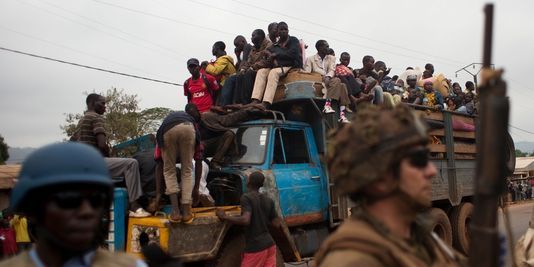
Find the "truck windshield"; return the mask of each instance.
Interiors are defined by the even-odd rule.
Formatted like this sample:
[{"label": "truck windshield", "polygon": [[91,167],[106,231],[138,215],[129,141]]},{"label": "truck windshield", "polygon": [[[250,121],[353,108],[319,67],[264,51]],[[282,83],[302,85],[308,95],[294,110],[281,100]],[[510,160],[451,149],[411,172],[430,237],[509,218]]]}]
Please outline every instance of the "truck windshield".
[{"label": "truck windshield", "polygon": [[264,162],[266,147],[267,140],[269,128],[268,126],[246,126],[244,127],[238,127],[232,129],[236,135],[237,142],[239,147],[239,156],[233,159],[232,164],[261,164]]}]

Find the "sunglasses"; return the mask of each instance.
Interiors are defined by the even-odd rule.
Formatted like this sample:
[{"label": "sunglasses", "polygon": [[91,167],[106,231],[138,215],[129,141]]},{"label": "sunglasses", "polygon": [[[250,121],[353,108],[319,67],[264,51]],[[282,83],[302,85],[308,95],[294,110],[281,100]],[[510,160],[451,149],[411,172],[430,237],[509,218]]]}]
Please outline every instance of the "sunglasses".
[{"label": "sunglasses", "polygon": [[413,166],[417,168],[424,168],[428,165],[429,161],[429,149],[425,148],[419,148],[421,149],[417,149],[409,151],[405,154],[404,158],[408,159],[409,163]]},{"label": "sunglasses", "polygon": [[94,192],[90,194],[83,194],[79,192],[73,191],[68,191],[64,192],[59,192],[53,195],[51,199],[57,204],[57,206],[63,209],[75,209],[80,207],[84,200],[87,200],[93,208],[102,208],[108,201],[108,197],[106,193],[102,192]]}]

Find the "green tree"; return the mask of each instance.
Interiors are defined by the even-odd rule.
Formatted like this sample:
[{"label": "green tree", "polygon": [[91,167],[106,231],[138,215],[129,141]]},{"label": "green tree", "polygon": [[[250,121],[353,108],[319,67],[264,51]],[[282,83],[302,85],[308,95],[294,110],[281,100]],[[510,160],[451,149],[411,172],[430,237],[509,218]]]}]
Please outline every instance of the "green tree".
[{"label": "green tree", "polygon": [[0,135],[0,164],[5,164],[5,163],[8,159],[9,158],[9,154],[8,150],[9,146],[6,144],[4,139],[2,135]]},{"label": "green tree", "polygon": [[525,152],[520,151],[522,150],[516,149],[515,152],[516,157],[525,157],[529,154]]},{"label": "green tree", "polygon": [[[103,93],[98,93],[106,97],[106,112],[104,115],[108,142],[113,145],[151,133],[155,133],[164,118],[170,111],[168,108],[158,107],[140,110],[138,96],[125,93],[123,89],[112,88]],[[60,126],[61,129],[68,138],[73,135],[77,128],[77,123],[84,114],[78,113],[79,114],[67,113],[65,121],[66,123]]]}]

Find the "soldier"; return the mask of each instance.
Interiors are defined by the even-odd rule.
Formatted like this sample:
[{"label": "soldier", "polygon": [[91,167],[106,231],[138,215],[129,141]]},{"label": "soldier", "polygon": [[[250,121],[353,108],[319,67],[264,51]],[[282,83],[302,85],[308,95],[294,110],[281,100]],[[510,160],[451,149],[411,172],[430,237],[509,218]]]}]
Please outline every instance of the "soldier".
[{"label": "soldier", "polygon": [[144,262],[124,253],[115,254],[103,249],[98,248],[107,236],[107,232],[109,221],[105,219],[109,213],[112,199],[113,185],[105,161],[96,149],[85,144],[71,142],[48,145],[35,151],[24,161],[18,182],[13,189],[10,202],[15,212],[25,214],[34,227],[36,240],[35,245],[31,250],[23,252],[17,256],[0,263],[0,266],[34,267],[45,266],[147,266]]},{"label": "soldier", "polygon": [[393,109],[387,109],[374,106],[358,111],[354,123],[344,127],[335,134],[327,158],[331,177],[340,193],[347,194],[356,204],[351,218],[345,221],[322,245],[316,255],[316,266],[461,266],[460,261],[466,260],[449,247],[433,233],[425,223],[423,211],[431,207],[432,193],[431,179],[437,172],[436,167],[429,160],[429,152],[426,146],[428,138],[424,125],[407,106],[401,104]]}]

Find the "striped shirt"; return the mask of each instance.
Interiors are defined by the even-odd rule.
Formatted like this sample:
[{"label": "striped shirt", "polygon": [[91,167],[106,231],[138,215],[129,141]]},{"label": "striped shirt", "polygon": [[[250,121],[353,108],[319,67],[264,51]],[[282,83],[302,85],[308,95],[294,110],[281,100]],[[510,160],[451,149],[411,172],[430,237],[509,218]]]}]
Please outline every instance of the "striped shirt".
[{"label": "striped shirt", "polygon": [[87,111],[84,115],[80,120],[78,124],[77,131],[79,135],[78,140],[80,142],[88,144],[98,148],[97,141],[97,137],[96,139],[97,134],[101,133],[105,135],[104,121],[104,117],[92,111]]}]

